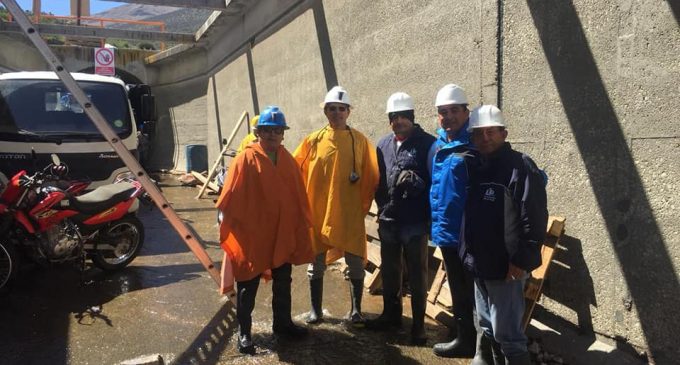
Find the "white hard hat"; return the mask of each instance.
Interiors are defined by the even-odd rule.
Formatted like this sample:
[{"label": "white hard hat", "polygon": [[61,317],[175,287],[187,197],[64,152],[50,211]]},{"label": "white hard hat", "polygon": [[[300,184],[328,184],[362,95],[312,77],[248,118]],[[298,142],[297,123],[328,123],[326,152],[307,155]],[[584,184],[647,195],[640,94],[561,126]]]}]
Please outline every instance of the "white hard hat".
[{"label": "white hard hat", "polygon": [[458,104],[469,104],[466,94],[463,88],[457,85],[453,84],[447,84],[439,90],[436,97],[435,106],[437,107],[445,105]]},{"label": "white hard hat", "polygon": [[468,132],[472,132],[471,131],[476,128],[493,127],[505,127],[504,118],[502,113],[500,109],[493,105],[482,105],[472,110],[469,117],[469,121]]},{"label": "white hard hat", "polygon": [[324,101],[320,105],[323,109],[327,103],[341,103],[345,104],[349,106],[351,105],[347,91],[341,86],[335,86],[327,92]]},{"label": "white hard hat", "polygon": [[391,95],[387,100],[386,113],[397,112],[401,111],[414,110],[414,104],[412,98],[407,94],[403,92],[398,92]]}]

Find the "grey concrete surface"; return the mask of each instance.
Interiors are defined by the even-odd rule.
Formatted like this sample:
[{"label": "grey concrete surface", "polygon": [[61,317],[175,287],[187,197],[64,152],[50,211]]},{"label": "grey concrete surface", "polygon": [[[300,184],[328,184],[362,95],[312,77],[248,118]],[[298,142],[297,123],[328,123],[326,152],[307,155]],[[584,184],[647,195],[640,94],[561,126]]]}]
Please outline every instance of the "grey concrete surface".
[{"label": "grey concrete surface", "polygon": [[[680,324],[676,311],[679,294],[680,244],[676,219],[680,214],[677,194],[679,141],[675,112],[679,109],[680,41],[680,8],[675,1],[611,1],[577,0],[545,2],[535,0],[502,2],[502,17],[494,0],[480,0],[462,3],[439,0],[404,1],[321,1],[326,16],[315,22],[313,10],[295,10],[302,14],[273,34],[259,34],[252,39],[253,68],[249,69],[244,54],[247,44],[234,52],[234,37],[217,38],[210,32],[206,49],[190,49],[184,62],[174,59],[161,60],[146,68],[147,77],[156,83],[161,117],[152,168],[184,169],[184,145],[192,143],[208,144],[211,162],[220,148],[216,134],[218,113],[222,136],[228,135],[242,110],[254,111],[253,89],[260,108],[272,102],[281,105],[291,125],[284,144],[292,150],[303,136],[325,124],[319,105],[326,90],[330,55],[337,80],[349,90],[354,106],[349,122],[375,141],[389,129],[383,111],[386,98],[395,91],[406,91],[416,99],[416,118],[426,130],[434,131],[435,108],[431,107],[438,87],[453,81],[466,88],[473,104],[497,102],[500,94],[513,146],[531,155],[549,175],[548,193],[551,214],[567,217],[567,234],[546,288],[539,319],[556,317],[577,332],[598,338],[631,353],[643,353],[651,363],[665,364],[677,361],[680,351],[674,339]],[[26,46],[16,45],[17,54],[0,49],[0,65],[20,65],[21,53],[30,53]],[[328,29],[329,41],[321,47],[316,33],[320,25]],[[502,48],[497,48],[497,24],[501,24]],[[205,74],[202,78],[177,84],[172,81]],[[503,61],[499,75],[495,66],[500,55]],[[234,36],[249,34],[239,27]],[[34,68],[35,59],[26,58],[27,64]],[[257,2],[265,10],[267,0]],[[287,5],[307,3],[287,1]]]},{"label": "grey concrete surface", "polygon": [[[447,338],[447,328],[427,320],[428,344],[422,348],[409,345],[410,320],[406,318],[403,332],[387,334],[347,328],[341,319],[349,309],[349,288],[337,266],[330,267],[325,279],[324,306],[328,319],[322,325],[310,326],[311,335],[300,341],[280,339],[271,333],[271,283],[261,283],[254,312],[253,335],[258,351],[254,357],[239,354],[235,347],[237,327],[233,305],[219,296],[214,282],[158,211],[142,207],[140,218],[145,226],[146,240],[140,256],[128,267],[118,273],[106,274],[90,266],[84,273],[82,286],[76,270],[69,265],[50,267],[25,266],[7,296],[0,297],[0,365],[47,364],[68,364],[72,365],[138,363],[160,355],[166,364],[404,364],[467,364],[467,360],[438,359],[431,352],[431,345]],[[195,201],[196,188],[180,186],[173,175],[161,180],[165,195],[183,220],[192,225],[205,242],[208,253],[216,263],[222,260],[212,200],[214,196]],[[309,306],[308,283],[304,266],[294,267],[292,295],[294,318],[300,323]],[[365,294],[364,311],[369,315],[377,315],[382,309],[382,298]],[[410,305],[405,301],[405,316],[409,316]]]},{"label": "grey concrete surface", "polygon": [[[562,265],[553,271],[541,303],[546,313],[563,319],[579,333],[588,333],[634,354],[642,353],[651,362],[666,363],[680,355],[672,339],[662,333],[673,333],[679,324],[673,313],[679,293],[678,276],[680,244],[672,217],[678,217],[678,199],[672,194],[677,178],[678,133],[670,117],[678,107],[678,47],[680,36],[676,15],[668,2],[599,2],[584,0],[564,2],[555,7],[538,1],[504,2],[502,18],[498,18],[497,1],[478,1],[462,4],[438,1],[386,2],[323,2],[330,44],[319,48],[313,10],[309,10],[253,49],[255,80],[259,104],[276,103],[282,106],[292,126],[283,143],[292,150],[304,135],[324,125],[324,118],[317,106],[327,87],[321,50],[330,48],[338,82],[347,88],[354,103],[349,122],[375,141],[389,129],[383,113],[385,99],[394,91],[406,91],[416,99],[416,118],[427,130],[434,131],[435,112],[432,103],[438,87],[455,81],[467,89],[472,104],[497,102],[497,95],[501,96],[513,146],[531,155],[550,177],[548,189],[551,214],[567,217],[567,249],[558,255]],[[247,104],[246,79],[232,77],[240,60],[216,74],[231,87],[241,89],[242,101]],[[501,19],[503,47],[498,50],[496,32]],[[496,69],[499,54],[503,61],[499,76]],[[234,107],[220,100],[225,111]],[[222,122],[223,131],[231,126]]]}]

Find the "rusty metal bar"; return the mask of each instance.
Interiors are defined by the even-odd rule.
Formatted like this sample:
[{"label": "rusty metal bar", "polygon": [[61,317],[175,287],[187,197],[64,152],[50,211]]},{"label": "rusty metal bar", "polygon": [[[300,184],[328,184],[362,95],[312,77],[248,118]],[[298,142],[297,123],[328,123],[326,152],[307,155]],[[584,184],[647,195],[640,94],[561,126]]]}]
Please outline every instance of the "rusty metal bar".
[{"label": "rusty metal bar", "polygon": [[[125,164],[135,175],[138,180],[149,194],[159,209],[205,268],[216,283],[220,286],[220,274],[199,240],[177,214],[156,186],[150,179],[145,171],[124,145],[96,107],[87,97],[68,71],[64,67],[35,29],[33,25],[14,0],[0,0],[14,17],[28,37],[50,65],[69,91],[83,108],[85,112],[100,132],[106,139]],[[225,260],[222,265],[228,265],[227,272],[232,272],[230,260]],[[228,295],[234,301],[234,292]]]}]

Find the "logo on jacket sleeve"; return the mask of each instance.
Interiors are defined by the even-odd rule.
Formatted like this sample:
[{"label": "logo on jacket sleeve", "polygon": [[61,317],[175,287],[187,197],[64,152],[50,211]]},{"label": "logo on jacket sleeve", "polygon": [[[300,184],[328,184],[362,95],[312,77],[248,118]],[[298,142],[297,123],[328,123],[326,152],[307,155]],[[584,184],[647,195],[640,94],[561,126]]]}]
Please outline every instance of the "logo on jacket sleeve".
[{"label": "logo on jacket sleeve", "polygon": [[496,198],[495,195],[495,190],[492,188],[488,188],[485,192],[483,198],[483,200],[487,201],[494,202]]}]

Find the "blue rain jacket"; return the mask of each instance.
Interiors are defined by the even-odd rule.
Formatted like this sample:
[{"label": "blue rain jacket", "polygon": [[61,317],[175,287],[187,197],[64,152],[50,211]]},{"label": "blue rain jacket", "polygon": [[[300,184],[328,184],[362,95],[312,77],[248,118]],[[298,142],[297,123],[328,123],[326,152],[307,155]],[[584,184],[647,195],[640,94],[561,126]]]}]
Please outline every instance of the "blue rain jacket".
[{"label": "blue rain jacket", "polygon": [[436,142],[437,149],[432,162],[432,183],[430,193],[431,216],[432,220],[431,229],[431,240],[435,246],[458,247],[460,242],[463,223],[463,217],[467,194],[469,175],[469,163],[474,160],[477,153],[472,147],[470,140],[470,134],[467,130],[469,120],[461,129],[457,137],[452,141],[447,140],[446,132],[440,128],[437,132],[438,138]]}]

